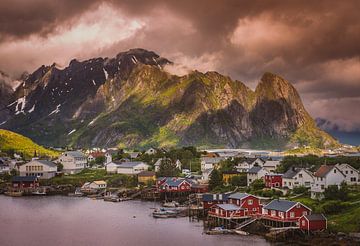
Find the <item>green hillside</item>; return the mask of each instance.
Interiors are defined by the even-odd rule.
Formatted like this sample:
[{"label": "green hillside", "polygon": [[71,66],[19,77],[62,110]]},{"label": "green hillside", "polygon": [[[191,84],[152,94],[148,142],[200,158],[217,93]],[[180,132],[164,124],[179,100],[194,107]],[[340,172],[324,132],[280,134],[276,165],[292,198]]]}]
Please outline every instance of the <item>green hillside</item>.
[{"label": "green hillside", "polygon": [[14,151],[15,153],[24,154],[25,158],[33,157],[35,152],[36,151],[37,156],[46,156],[55,157],[59,155],[59,153],[58,152],[47,149],[35,143],[30,139],[21,135],[7,130],[1,129],[0,130],[0,150],[4,152],[9,152]]}]

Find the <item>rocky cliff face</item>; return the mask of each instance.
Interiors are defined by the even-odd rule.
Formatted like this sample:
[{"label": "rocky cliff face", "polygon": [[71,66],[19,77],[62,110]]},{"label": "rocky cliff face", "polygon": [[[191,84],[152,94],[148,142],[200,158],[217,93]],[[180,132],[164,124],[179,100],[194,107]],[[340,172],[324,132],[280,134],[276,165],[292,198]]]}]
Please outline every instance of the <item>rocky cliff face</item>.
[{"label": "rocky cliff face", "polygon": [[114,58],[99,58],[80,62],[72,59],[68,67],[61,69],[54,64],[50,66],[43,66],[28,76],[12,95],[11,103],[6,108],[10,115],[3,127],[24,134],[43,144],[54,145],[99,146],[164,146],[185,145],[237,147],[254,145],[264,147],[303,144],[316,145],[320,147],[336,144],[335,140],[317,128],[314,122],[305,109],[298,94],[292,85],[280,77],[270,73],[265,73],[255,91],[251,90],[243,83],[214,72],[201,73],[196,71],[181,77],[167,73],[163,68],[172,63],[152,52],[141,49],[134,49],[119,54]]}]

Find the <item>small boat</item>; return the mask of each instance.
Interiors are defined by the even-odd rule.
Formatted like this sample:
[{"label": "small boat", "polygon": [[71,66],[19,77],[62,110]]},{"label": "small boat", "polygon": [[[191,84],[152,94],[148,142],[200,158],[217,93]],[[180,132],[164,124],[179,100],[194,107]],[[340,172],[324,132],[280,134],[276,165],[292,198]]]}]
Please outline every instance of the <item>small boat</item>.
[{"label": "small boat", "polygon": [[23,196],[23,191],[6,191],[8,192],[4,192],[4,196],[5,195],[13,197],[19,197]]},{"label": "small boat", "polygon": [[158,209],[155,209],[153,213],[152,214],[154,218],[173,218],[177,217],[177,211],[169,210],[167,209],[162,208]]},{"label": "small boat", "polygon": [[32,195],[41,195],[39,196],[43,195],[46,195],[47,194],[45,190],[37,190],[33,192],[32,191]]},{"label": "small boat", "polygon": [[245,236],[249,235],[249,233],[245,231],[236,229],[234,231],[236,234]]},{"label": "small boat", "polygon": [[221,227],[216,227],[210,230],[206,231],[206,234],[211,235],[227,234],[231,233],[231,230],[225,229]]},{"label": "small boat", "polygon": [[179,203],[174,201],[170,202],[165,202],[163,203],[163,207],[171,207],[172,208],[180,206],[179,205]]},{"label": "small boat", "polygon": [[120,202],[121,200],[119,197],[114,195],[115,196],[110,196],[104,197],[104,201],[113,202]]},{"label": "small boat", "polygon": [[80,197],[84,196],[84,192],[83,194],[79,189],[76,189],[74,193],[69,193],[68,196],[75,197]]}]

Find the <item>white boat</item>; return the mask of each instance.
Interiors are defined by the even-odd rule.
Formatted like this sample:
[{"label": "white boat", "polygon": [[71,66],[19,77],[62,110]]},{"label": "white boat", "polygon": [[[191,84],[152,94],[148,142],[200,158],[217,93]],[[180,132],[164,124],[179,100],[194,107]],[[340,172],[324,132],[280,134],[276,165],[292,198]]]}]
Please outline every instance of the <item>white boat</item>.
[{"label": "white boat", "polygon": [[45,190],[37,190],[33,192],[32,191],[32,195],[46,195],[47,194]]},{"label": "white boat", "polygon": [[245,236],[249,235],[249,233],[241,230],[235,229],[234,231],[236,234]]},{"label": "white boat", "polygon": [[165,202],[163,203],[163,207],[171,207],[172,208],[180,206],[179,205],[179,203],[174,201],[170,202]]}]

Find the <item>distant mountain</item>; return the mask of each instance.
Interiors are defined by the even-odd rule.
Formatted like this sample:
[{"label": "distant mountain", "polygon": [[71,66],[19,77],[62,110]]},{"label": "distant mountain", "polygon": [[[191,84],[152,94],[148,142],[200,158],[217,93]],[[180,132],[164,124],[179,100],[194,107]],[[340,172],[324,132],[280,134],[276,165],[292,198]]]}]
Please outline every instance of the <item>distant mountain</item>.
[{"label": "distant mountain", "polygon": [[34,157],[34,155],[35,151],[37,155],[54,157],[59,155],[58,154],[58,153],[54,151],[50,150],[38,145],[35,143],[30,139],[19,134],[9,131],[1,129],[0,130],[0,150],[5,152],[8,151],[12,150],[18,154],[22,153],[23,154],[27,157]]},{"label": "distant mountain", "polygon": [[73,59],[67,68],[61,69],[54,64],[50,66],[43,66],[28,76],[12,95],[6,110],[11,113],[2,126],[31,137],[40,143],[50,145],[95,146],[126,146],[130,147],[194,145],[200,146],[247,147],[277,147],[307,145],[321,147],[337,145],[336,141],[329,135],[317,128],[315,122],[306,111],[296,90],[291,84],[279,76],[269,73],[263,75],[255,91],[250,90],[243,82],[233,80],[216,72],[201,73],[196,70],[182,77],[170,74],[164,70],[164,66],[171,66],[171,62],[150,51],[139,49],[134,49],[120,53],[114,58],[96,58],[81,62]]}]

